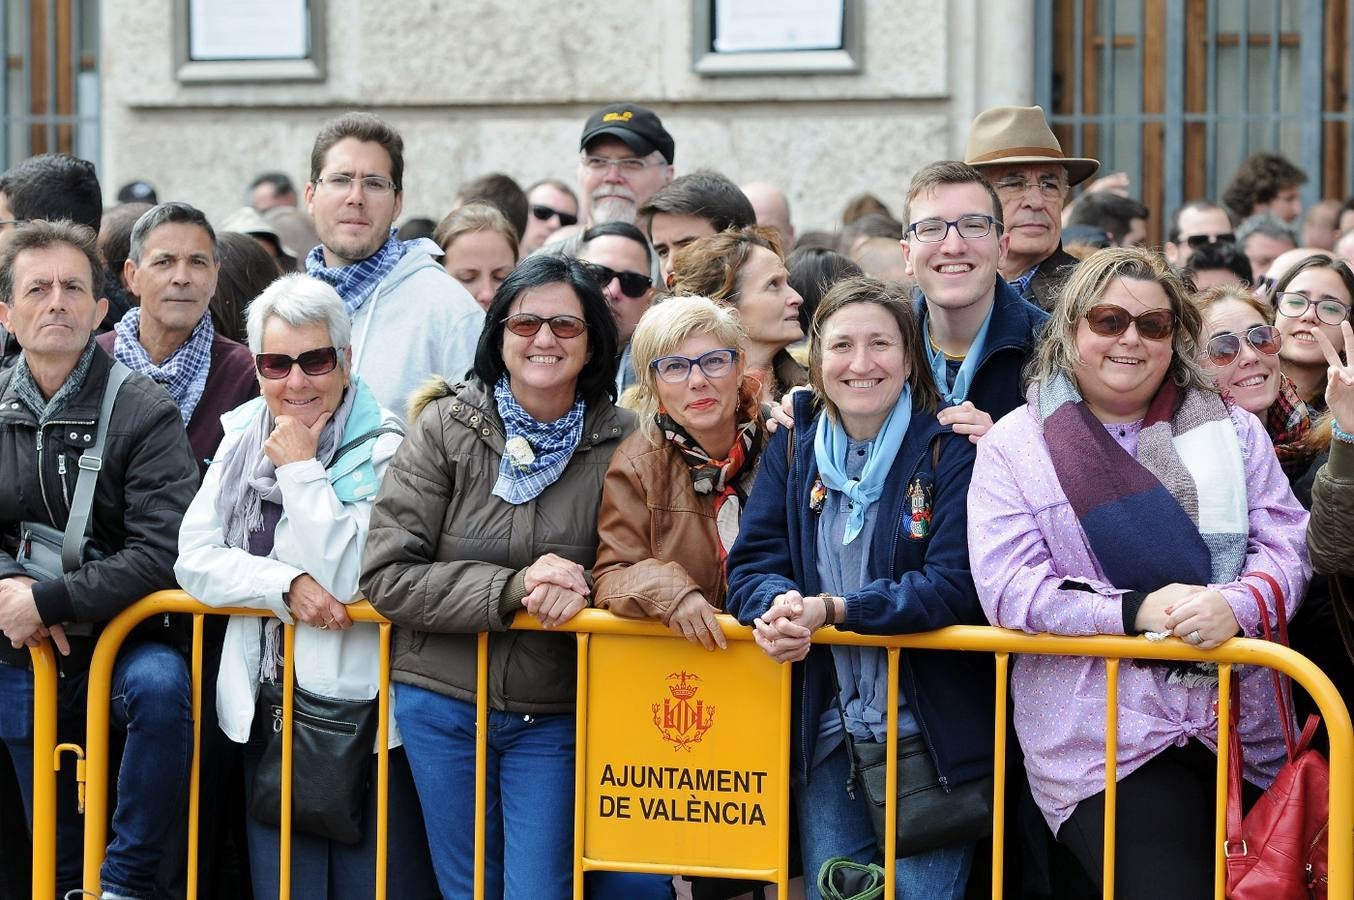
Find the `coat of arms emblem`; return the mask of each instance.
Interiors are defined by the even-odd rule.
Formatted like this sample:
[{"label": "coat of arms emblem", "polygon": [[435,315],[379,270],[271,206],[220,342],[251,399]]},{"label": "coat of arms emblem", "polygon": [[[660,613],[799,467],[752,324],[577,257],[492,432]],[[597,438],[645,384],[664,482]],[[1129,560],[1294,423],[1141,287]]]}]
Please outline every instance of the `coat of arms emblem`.
[{"label": "coat of arms emblem", "polygon": [[664,740],[674,744],[674,750],[683,749],[690,752],[693,744],[700,742],[703,736],[712,726],[715,708],[696,698],[699,688],[695,683],[701,680],[697,674],[681,671],[666,676],[667,688],[671,696],[651,705],[654,725],[658,728]]}]

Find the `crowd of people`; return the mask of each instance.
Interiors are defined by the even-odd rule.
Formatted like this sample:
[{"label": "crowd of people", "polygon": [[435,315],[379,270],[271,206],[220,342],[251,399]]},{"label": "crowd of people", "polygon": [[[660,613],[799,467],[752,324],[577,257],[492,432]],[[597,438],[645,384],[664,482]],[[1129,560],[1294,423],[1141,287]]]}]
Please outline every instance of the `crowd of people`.
[{"label": "crowd of people", "polygon": [[[898,897],[984,896],[987,840],[1006,841],[1008,897],[1096,897],[1103,875],[1105,663],[1085,656],[1019,657],[1012,666],[1007,835],[991,834],[993,662],[986,654],[904,650],[894,710],[885,651],[815,641],[821,627],[888,636],[968,623],[1063,635],[1139,635],[1212,649],[1292,615],[1293,643],[1354,697],[1354,637],[1344,577],[1354,572],[1354,329],[1354,200],[1314,205],[1299,236],[1301,172],[1274,153],[1248,159],[1219,203],[1195,198],[1174,214],[1163,248],[1146,247],[1147,209],[1093,159],[1066,157],[1039,107],[990,108],[973,120],[964,161],[936,160],[914,174],[899,218],[869,194],[853,199],[838,232],[796,232],[784,191],[703,170],[677,176],[674,139],[652,109],[615,103],[589,116],[580,135],[576,186],[545,178],[525,189],[497,172],[465,184],[445,218],[404,220],[404,142],[375,114],[347,112],[319,130],[303,188],[272,172],[249,185],[249,205],[219,223],[138,181],[105,213],[94,167],[67,155],[34,156],[0,176],[0,529],[0,710],[3,896],[27,896],[22,847],[32,820],[32,647],[50,639],[60,667],[59,739],[83,744],[88,666],[103,623],[152,590],[180,587],[210,607],[259,609],[261,616],[209,617],[204,641],[198,893],[208,897],[275,896],[279,885],[278,736],[287,664],[296,672],[291,890],[305,898],[369,898],[375,889],[376,721],[382,657],[377,626],[353,621],[347,606],[364,597],[392,623],[388,799],[390,896],[466,898],[473,893],[477,700],[488,700],[486,897],[570,897],[573,875],[576,644],[551,629],[590,607],[658,622],[712,653],[728,647],[716,615],[732,614],[795,680],[791,794],[804,896],[817,900],[819,870],[834,857],[879,864],[893,841]],[[1200,661],[1120,669],[1116,897],[1202,896],[1213,889],[1217,668]],[[183,896],[193,725],[186,623],[171,614],[149,618],[126,642],[114,667],[111,722],[121,746],[100,897],[111,899]],[[1268,787],[1284,757],[1282,718],[1258,668],[1239,676],[1246,804]],[[747,884],[600,871],[587,876],[589,898],[735,897]],[[918,802],[939,804],[884,834],[880,787],[891,718]],[[82,826],[69,766],[58,778],[58,890],[82,897]],[[477,634],[489,633],[489,697],[477,698]],[[510,630],[523,610],[547,630]],[[98,466],[92,498],[81,474]]]}]

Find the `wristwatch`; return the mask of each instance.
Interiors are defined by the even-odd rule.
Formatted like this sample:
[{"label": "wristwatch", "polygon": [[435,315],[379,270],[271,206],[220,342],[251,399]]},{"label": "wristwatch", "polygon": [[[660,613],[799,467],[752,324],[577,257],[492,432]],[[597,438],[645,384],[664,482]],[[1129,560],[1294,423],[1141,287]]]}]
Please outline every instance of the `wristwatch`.
[{"label": "wristwatch", "polygon": [[831,626],[835,625],[835,608],[834,595],[825,592],[817,595],[824,602],[825,612],[824,626]]}]

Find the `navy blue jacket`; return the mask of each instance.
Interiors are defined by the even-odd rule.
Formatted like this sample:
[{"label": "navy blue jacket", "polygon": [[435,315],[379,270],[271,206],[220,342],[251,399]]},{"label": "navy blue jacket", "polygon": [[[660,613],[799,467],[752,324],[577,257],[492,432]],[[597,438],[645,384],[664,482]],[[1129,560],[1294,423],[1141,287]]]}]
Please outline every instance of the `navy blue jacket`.
[{"label": "navy blue jacket", "polygon": [[[994,422],[1025,403],[1022,386],[1022,373],[1049,319],[1049,314],[1019,296],[1003,279],[997,276],[992,320],[984,349],[967,397],[979,409],[989,414]],[[924,322],[929,312],[924,301],[919,298],[916,310],[920,321]]]},{"label": "navy blue jacket", "polygon": [[[986,624],[970,573],[966,534],[966,497],[975,457],[975,445],[940,425],[933,414],[916,408],[881,498],[869,553],[870,584],[846,596],[846,619],[836,627],[865,634],[920,633],[953,624]],[[794,397],[796,427],[777,431],[762,454],[757,478],[728,561],[729,591],[725,609],[747,625],[767,610],[777,595],[793,589],[810,596],[821,591],[816,562],[818,515],[810,509],[809,495],[818,473],[813,447],[817,415],[810,392],[799,392]],[[994,668],[989,654],[906,650],[901,653],[900,684],[943,781],[957,784],[991,774]],[[822,714],[833,702],[835,679],[830,647],[816,645],[802,663],[795,664],[793,762],[807,778]],[[908,533],[911,513],[906,490],[917,478],[933,499],[929,535],[916,540]],[[933,467],[932,441],[939,441],[938,464]],[[793,462],[787,461],[788,440],[794,440]]]}]

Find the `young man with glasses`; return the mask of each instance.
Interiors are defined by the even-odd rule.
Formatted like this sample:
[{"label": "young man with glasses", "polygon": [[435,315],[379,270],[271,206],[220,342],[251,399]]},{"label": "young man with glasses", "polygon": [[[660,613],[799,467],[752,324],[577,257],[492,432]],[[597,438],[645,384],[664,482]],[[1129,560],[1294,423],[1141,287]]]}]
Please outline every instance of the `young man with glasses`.
[{"label": "young man with glasses", "polygon": [[1022,404],[1021,373],[1034,347],[1037,333],[1049,316],[1021,298],[999,274],[1012,240],[1004,233],[1001,201],[983,173],[961,162],[945,161],[930,164],[913,176],[905,208],[908,223],[902,245],[908,275],[915,279],[921,295],[919,319],[923,343],[939,391],[946,402],[937,418],[976,443],[1000,416]]},{"label": "young man with glasses", "polygon": [[978,114],[971,128],[965,162],[980,170],[993,183],[1002,206],[1010,246],[999,270],[1021,297],[1045,309],[1051,308],[1057,287],[1077,260],[1062,249],[1062,212],[1070,188],[1092,176],[1100,165],[1095,159],[1066,157],[1039,107],[995,107]]},{"label": "young man with glasses", "polygon": [[307,273],[335,287],[352,317],[353,369],[370,387],[380,404],[405,419],[408,395],[431,375],[439,375],[454,383],[462,379],[472,364],[485,313],[470,295],[434,258],[442,253],[432,240],[399,241],[392,226],[402,209],[403,143],[401,136],[381,119],[369,113],[349,112],[326,124],[317,136],[311,155],[311,176],[303,194],[321,243],[304,260]]},{"label": "young man with glasses", "polygon": [[1196,200],[1185,205],[1176,212],[1168,240],[1164,248],[1167,259],[1174,265],[1182,268],[1189,265],[1191,256],[1205,245],[1217,243],[1236,244],[1236,237],[1230,215],[1225,208],[1209,200]]},{"label": "young man with glasses", "polygon": [[601,288],[616,321],[620,351],[617,363],[616,383],[619,394],[637,381],[631,361],[630,339],[640,319],[653,300],[654,285],[650,272],[652,265],[652,251],[643,234],[634,226],[626,223],[614,222],[593,227],[584,232],[577,257]]}]

